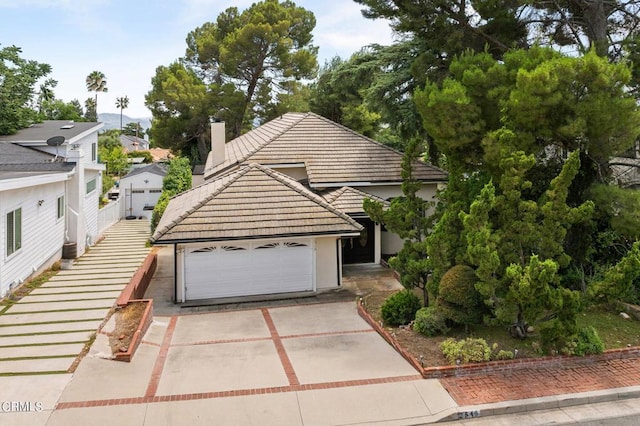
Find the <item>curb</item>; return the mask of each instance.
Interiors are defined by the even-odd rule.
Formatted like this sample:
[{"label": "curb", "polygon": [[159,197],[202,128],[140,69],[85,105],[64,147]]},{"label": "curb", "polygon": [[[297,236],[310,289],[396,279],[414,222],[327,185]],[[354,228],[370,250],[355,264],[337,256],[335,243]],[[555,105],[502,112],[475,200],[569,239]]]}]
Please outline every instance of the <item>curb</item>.
[{"label": "curb", "polygon": [[501,415],[506,415],[540,410],[559,409],[566,407],[624,400],[629,399],[640,398],[640,386],[627,387],[570,394],[565,394],[519,400],[515,400],[472,406],[462,406],[444,411],[438,415],[439,419],[434,419],[434,423],[464,420]]}]

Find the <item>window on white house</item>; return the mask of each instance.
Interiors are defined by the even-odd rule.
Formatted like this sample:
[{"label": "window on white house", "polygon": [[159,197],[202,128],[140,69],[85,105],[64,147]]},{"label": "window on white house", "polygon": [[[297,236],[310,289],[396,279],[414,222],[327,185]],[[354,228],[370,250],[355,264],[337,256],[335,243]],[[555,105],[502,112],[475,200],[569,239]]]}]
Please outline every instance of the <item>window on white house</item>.
[{"label": "window on white house", "polygon": [[96,178],[87,181],[86,186],[86,194],[88,194],[95,190],[96,188]]},{"label": "window on white house", "polygon": [[94,142],[91,146],[91,159],[94,163],[96,161],[97,157],[97,144],[95,143]]},{"label": "window on white house", "polygon": [[65,213],[65,209],[64,196],[59,196],[57,199],[57,219],[61,219],[64,215]]},{"label": "window on white house", "polygon": [[6,236],[7,256],[11,255],[17,251],[21,248],[22,227],[21,222],[21,208],[8,212],[6,216]]}]

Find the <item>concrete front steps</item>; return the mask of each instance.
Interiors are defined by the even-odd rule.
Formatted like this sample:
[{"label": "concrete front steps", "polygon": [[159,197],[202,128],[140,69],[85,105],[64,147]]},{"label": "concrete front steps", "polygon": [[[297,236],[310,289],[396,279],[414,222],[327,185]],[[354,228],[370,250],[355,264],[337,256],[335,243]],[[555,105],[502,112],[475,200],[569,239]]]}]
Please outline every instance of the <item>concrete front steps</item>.
[{"label": "concrete front steps", "polygon": [[145,246],[149,236],[149,224],[146,220],[123,221],[111,227],[104,235],[104,239],[73,262],[71,269],[61,270],[49,280],[13,305],[0,316],[0,375],[59,374],[69,372],[78,356],[93,338],[98,328],[114,305],[115,301],[151,250]]}]

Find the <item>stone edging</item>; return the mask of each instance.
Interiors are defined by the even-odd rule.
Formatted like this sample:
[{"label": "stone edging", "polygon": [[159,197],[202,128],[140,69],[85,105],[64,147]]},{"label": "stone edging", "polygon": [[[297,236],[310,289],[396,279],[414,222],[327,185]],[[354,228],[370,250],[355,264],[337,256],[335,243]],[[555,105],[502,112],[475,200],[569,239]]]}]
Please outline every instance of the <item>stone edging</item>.
[{"label": "stone edging", "polygon": [[456,366],[449,365],[424,368],[418,360],[401,346],[397,340],[386,331],[382,325],[375,321],[363,306],[362,299],[357,301],[357,309],[360,316],[368,323],[425,378],[436,378],[469,376],[486,374],[505,371],[512,371],[522,369],[530,369],[556,367],[569,367],[593,364],[604,361],[618,359],[640,358],[640,347],[635,347],[607,350],[601,354],[581,357],[577,356],[547,356],[536,358],[528,358],[467,364]]}]

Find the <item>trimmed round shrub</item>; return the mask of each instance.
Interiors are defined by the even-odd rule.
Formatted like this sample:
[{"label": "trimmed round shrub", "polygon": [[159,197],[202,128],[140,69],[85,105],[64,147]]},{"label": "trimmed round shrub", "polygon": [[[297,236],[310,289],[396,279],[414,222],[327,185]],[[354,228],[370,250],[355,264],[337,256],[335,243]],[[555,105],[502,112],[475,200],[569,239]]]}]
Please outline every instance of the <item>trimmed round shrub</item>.
[{"label": "trimmed round shrub", "polygon": [[418,297],[412,292],[408,290],[402,290],[386,299],[381,308],[381,313],[383,321],[387,324],[393,326],[397,326],[407,324],[414,320],[416,312],[421,308],[421,303]]},{"label": "trimmed round shrub", "polygon": [[413,330],[426,336],[432,337],[438,335],[446,334],[449,330],[446,324],[446,320],[438,308],[434,306],[426,307],[420,309],[416,312],[413,326]]},{"label": "trimmed round shrub", "polygon": [[448,270],[443,276],[440,281],[437,302],[438,307],[445,318],[457,324],[465,325],[476,324],[481,322],[484,311],[484,306],[482,298],[480,294],[475,287],[477,279],[474,269],[465,265],[456,265]]},{"label": "trimmed round shrub", "polygon": [[450,338],[441,343],[440,347],[443,354],[450,364],[455,364],[459,361],[461,363],[477,362],[490,361],[491,349],[485,340],[480,338],[468,338],[456,341],[455,339]]},{"label": "trimmed round shrub", "polygon": [[514,352],[512,351],[504,350],[500,350],[494,355],[492,355],[492,359],[497,360],[509,360],[514,359]]},{"label": "trimmed round shrub", "polygon": [[576,338],[575,342],[574,355],[583,356],[593,354],[599,354],[603,352],[605,348],[603,342],[595,329],[591,326],[587,326],[579,329]]}]

